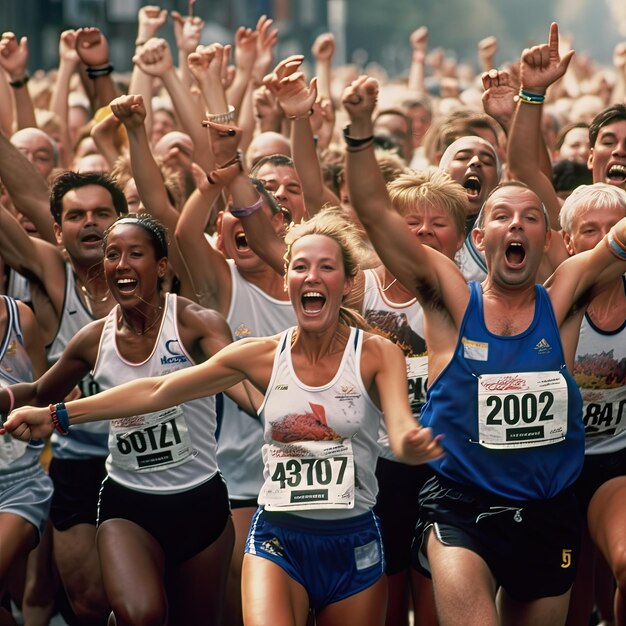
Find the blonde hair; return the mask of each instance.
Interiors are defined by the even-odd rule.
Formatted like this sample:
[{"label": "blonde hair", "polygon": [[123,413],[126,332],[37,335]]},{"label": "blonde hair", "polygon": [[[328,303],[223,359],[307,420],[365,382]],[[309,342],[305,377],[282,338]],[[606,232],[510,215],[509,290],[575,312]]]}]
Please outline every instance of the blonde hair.
[{"label": "blonde hair", "polygon": [[[347,219],[340,207],[330,206],[323,209],[310,219],[297,224],[292,223],[289,227],[285,236],[286,251],[284,256],[285,272],[285,287],[287,283],[287,272],[291,257],[292,246],[297,241],[305,236],[316,235],[322,235],[334,240],[340,248],[345,276],[354,279],[365,259],[361,238],[358,231],[353,223]],[[357,311],[345,306],[340,306],[339,322],[349,326],[354,326],[369,330],[370,326]]]},{"label": "blonde hair", "polygon": [[433,168],[422,171],[403,174],[388,184],[387,188],[392,206],[399,214],[406,216],[414,213],[417,207],[425,204],[430,206],[442,208],[452,217],[456,230],[460,234],[465,232],[465,223],[469,208],[467,194],[462,186],[441,170]]}]

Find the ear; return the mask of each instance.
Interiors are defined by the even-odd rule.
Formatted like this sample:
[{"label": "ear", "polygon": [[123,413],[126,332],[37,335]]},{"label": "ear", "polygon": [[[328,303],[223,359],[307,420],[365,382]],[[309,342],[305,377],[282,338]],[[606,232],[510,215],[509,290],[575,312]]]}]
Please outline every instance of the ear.
[{"label": "ear", "polygon": [[590,150],[587,162],[587,168],[590,170],[594,169],[593,168],[593,161],[594,149],[592,148],[590,148]]},{"label": "ear", "polygon": [[546,234],[546,238],[544,246],[544,255],[549,250],[553,234],[553,230],[549,229]]},{"label": "ear", "polygon": [[562,234],[565,246],[569,255],[571,256],[575,254],[570,234],[567,233],[563,231]]},{"label": "ear", "polygon": [[285,222],[284,215],[281,211],[277,213],[272,215],[271,220],[273,227],[276,233],[281,233],[285,227]]},{"label": "ear", "polygon": [[62,246],[64,245],[61,226],[55,222],[53,224],[54,233],[57,245]]},{"label": "ear", "polygon": [[157,274],[159,278],[163,278],[166,274],[169,263],[169,262],[167,257],[162,257],[158,262],[157,270]]},{"label": "ear", "polygon": [[472,240],[475,246],[479,251],[484,252],[484,230],[474,228],[471,233]]},{"label": "ear", "polygon": [[345,281],[342,295],[344,299],[349,293],[350,293],[354,285],[354,280],[356,279],[352,276],[346,278]]}]

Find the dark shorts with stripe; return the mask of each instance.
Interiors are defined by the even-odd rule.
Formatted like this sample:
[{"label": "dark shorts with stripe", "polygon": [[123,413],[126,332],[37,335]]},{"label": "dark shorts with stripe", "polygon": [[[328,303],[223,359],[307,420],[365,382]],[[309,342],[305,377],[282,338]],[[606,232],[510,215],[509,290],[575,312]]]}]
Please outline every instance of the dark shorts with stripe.
[{"label": "dark shorts with stripe", "polygon": [[579,555],[581,522],[577,500],[572,488],[548,500],[528,502],[502,499],[494,495],[453,483],[438,475],[426,483],[420,495],[420,514],[412,551],[412,564],[419,572],[430,575],[425,543],[429,530],[434,530],[437,540],[446,545],[466,548],[476,553],[486,562],[497,582],[511,596],[519,601],[527,601],[564,594],[573,585]]}]

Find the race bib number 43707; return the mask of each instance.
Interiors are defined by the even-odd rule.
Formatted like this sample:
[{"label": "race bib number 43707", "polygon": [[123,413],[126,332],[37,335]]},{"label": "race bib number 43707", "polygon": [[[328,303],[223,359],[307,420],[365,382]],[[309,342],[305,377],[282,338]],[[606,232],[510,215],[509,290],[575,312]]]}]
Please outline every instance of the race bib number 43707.
[{"label": "race bib number 43707", "polygon": [[348,438],[340,441],[306,441],[287,444],[270,444],[266,451],[266,460],[269,474],[262,488],[258,502],[270,510],[337,509],[354,507],[354,493],[355,485],[352,443]]},{"label": "race bib number 43707", "polygon": [[497,449],[522,448],[549,445],[562,441],[567,433],[568,393],[566,380],[558,371],[484,375],[478,376],[478,419],[479,443],[485,447]]}]

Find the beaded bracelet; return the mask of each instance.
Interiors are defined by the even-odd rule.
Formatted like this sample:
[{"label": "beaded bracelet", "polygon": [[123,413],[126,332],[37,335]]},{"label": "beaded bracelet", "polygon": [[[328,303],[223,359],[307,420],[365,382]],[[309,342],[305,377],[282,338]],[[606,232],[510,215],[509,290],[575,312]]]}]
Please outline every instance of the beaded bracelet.
[{"label": "beaded bracelet", "polygon": [[235,107],[232,105],[228,105],[228,112],[219,114],[207,114],[207,120],[215,123],[222,124],[234,121],[235,117]]},{"label": "beaded bracelet", "polygon": [[260,194],[257,201],[252,205],[248,207],[243,207],[237,208],[231,207],[230,212],[234,217],[239,218],[246,217],[258,210],[263,206],[263,198]]},{"label": "beaded bracelet", "polygon": [[349,148],[357,148],[362,146],[374,140],[374,135],[364,138],[355,138],[350,136],[350,127],[349,125],[343,128],[343,136],[346,143]]},{"label": "beaded bracelet", "polygon": [[525,91],[524,89],[520,88],[518,95],[520,100],[525,103],[534,104],[540,104],[544,103],[545,99],[545,95],[539,94],[535,94],[531,92]]},{"label": "beaded bracelet", "polygon": [[10,81],[9,84],[12,88],[21,88],[25,86],[28,82],[30,80],[30,76],[27,72],[21,79],[18,79]]},{"label": "beaded bracelet", "polygon": [[102,67],[87,67],[86,71],[89,78],[92,79],[109,76],[112,73],[114,69],[113,65],[109,64]]},{"label": "beaded bracelet", "polygon": [[69,434],[69,416],[64,403],[57,403],[56,405],[50,404],[49,409],[54,427],[60,434],[65,435]]}]

